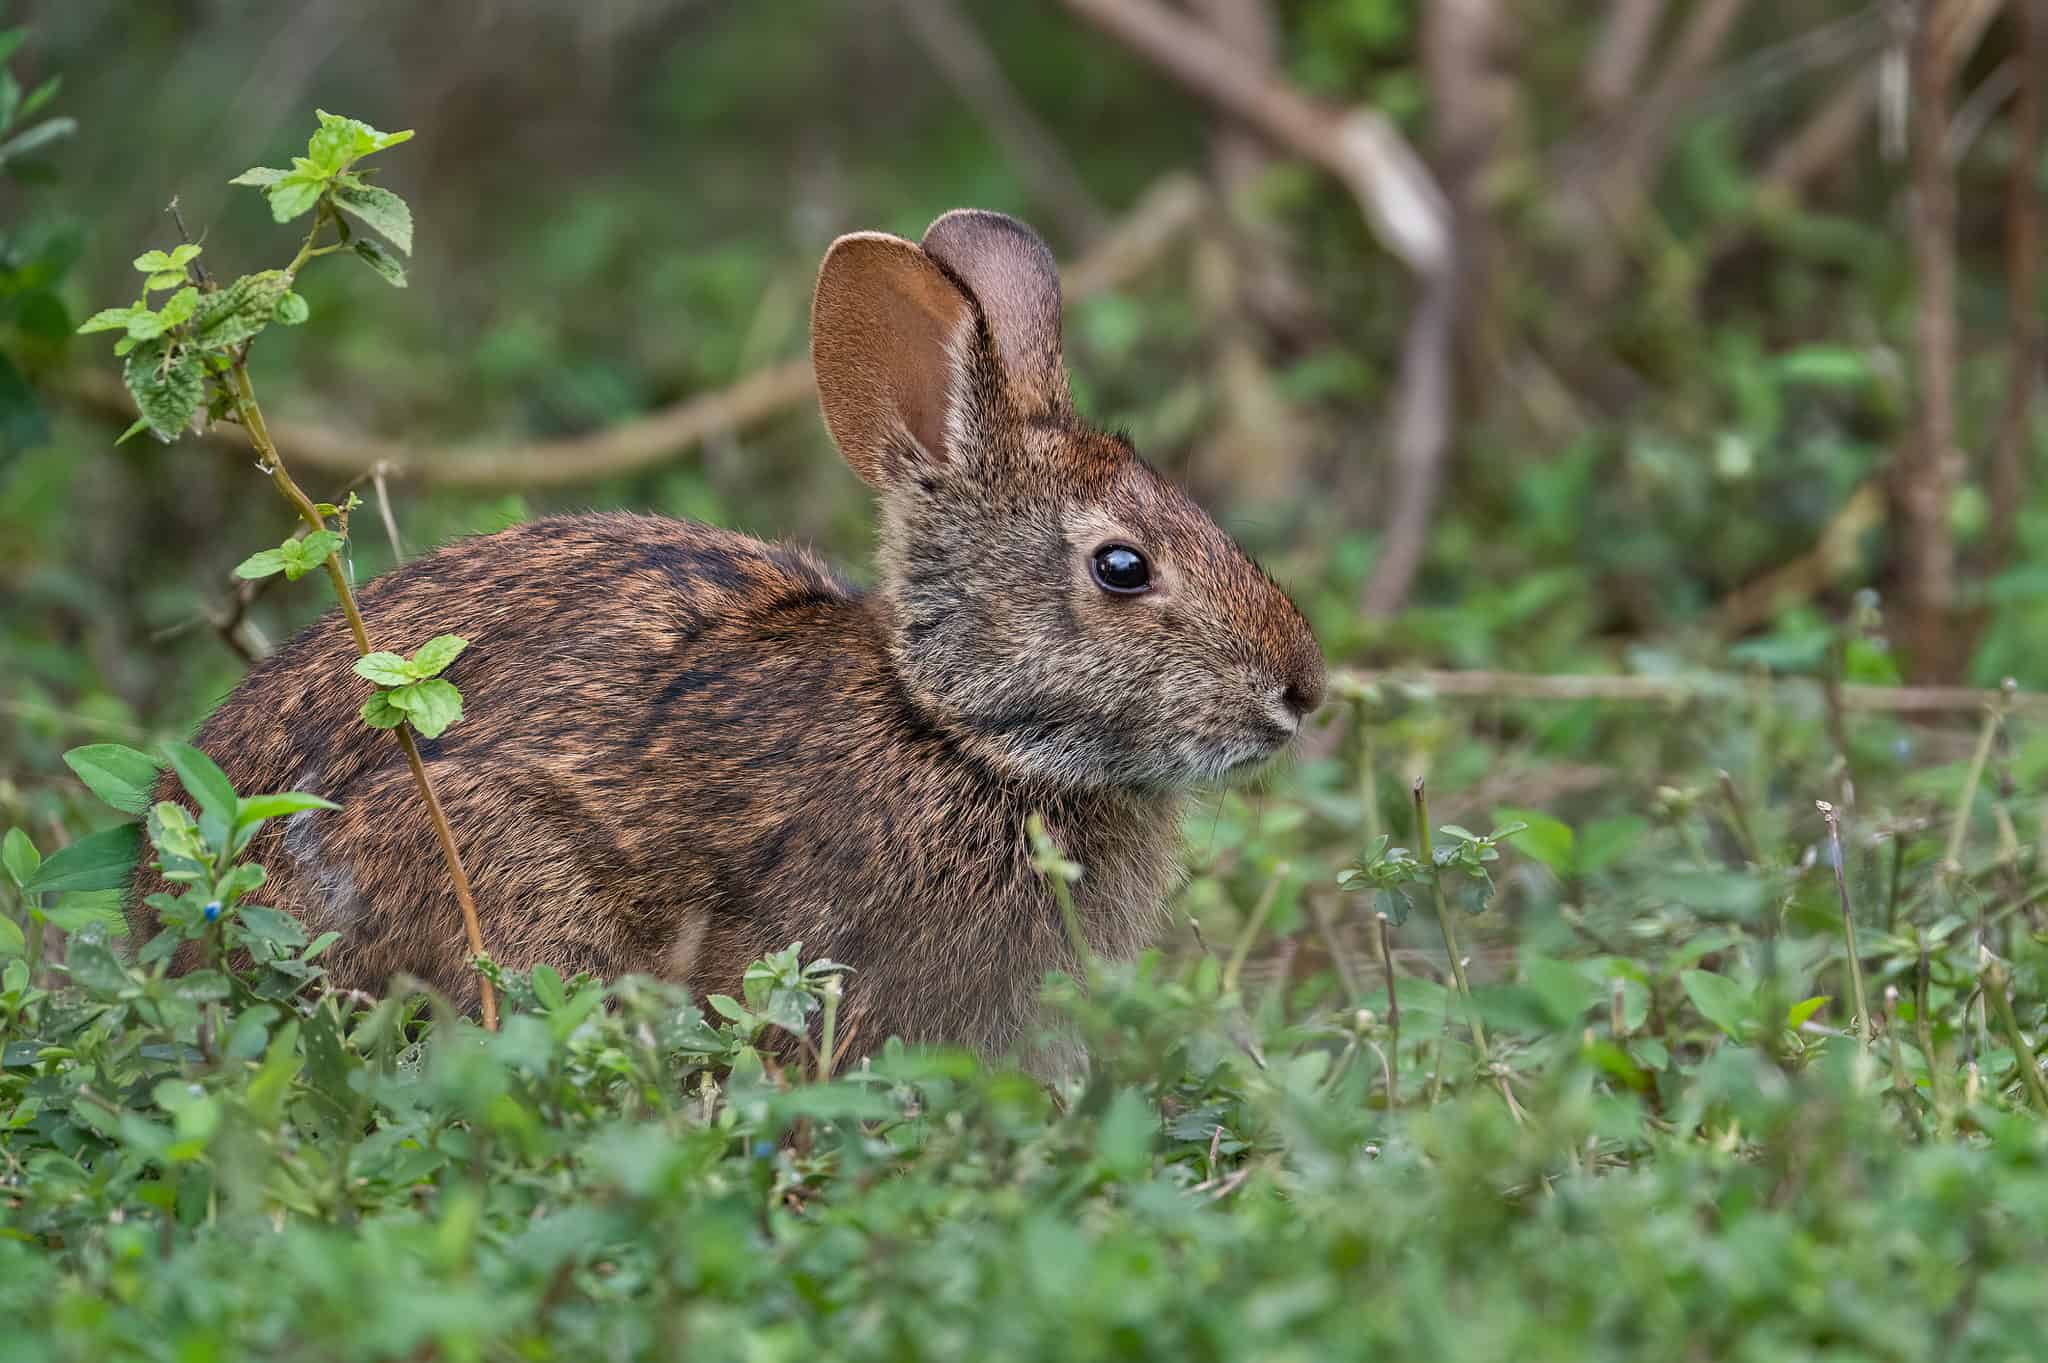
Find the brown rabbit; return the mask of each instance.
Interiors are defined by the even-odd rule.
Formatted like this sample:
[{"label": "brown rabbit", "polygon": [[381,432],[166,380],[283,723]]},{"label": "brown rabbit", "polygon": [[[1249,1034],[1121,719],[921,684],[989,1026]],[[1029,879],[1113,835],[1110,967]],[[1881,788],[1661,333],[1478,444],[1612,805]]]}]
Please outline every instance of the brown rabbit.
[{"label": "brown rabbit", "polygon": [[[1025,822],[1034,811],[1084,874],[1074,898],[1093,951],[1128,959],[1155,933],[1176,864],[1178,792],[1264,760],[1288,743],[1323,691],[1321,652],[1296,607],[1225,533],[1118,438],[1086,428],[1073,413],[1062,358],[1060,289],[1051,253],[1025,225],[993,213],[958,210],[935,221],[920,244],[874,232],[841,237],[824,258],[813,306],[813,356],[824,419],[847,460],[880,497],[879,587],[864,596],[805,551],[678,521],[617,513],[547,519],[446,547],[367,584],[360,602],[379,647],[408,650],[445,631],[471,641],[447,675],[464,692],[466,720],[422,746],[473,880],[487,947],[506,966],[666,974],[703,993],[737,993],[746,964],[791,942],[855,967],[839,1019],[853,1057],[894,1036],[1006,1053],[1028,1034],[1043,972],[1075,965],[1057,906],[1032,866]],[[332,612],[253,670],[197,737],[242,791],[309,789],[342,805],[265,827],[251,853],[271,871],[264,899],[341,938],[324,960],[337,983],[371,991],[407,971],[472,1004],[478,991],[446,871],[397,745],[356,719],[368,686],[348,673],[345,626]],[[142,896],[163,886],[148,872],[135,885],[137,941],[156,930]]]}]

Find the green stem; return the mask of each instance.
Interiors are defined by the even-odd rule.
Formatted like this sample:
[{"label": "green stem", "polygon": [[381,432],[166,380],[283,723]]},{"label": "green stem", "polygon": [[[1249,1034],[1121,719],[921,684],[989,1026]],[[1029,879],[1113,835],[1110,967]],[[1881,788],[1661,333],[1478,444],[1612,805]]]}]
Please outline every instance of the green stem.
[{"label": "green stem", "polygon": [[1290,869],[1287,863],[1283,862],[1276,865],[1250,915],[1222,975],[1222,987],[1225,993],[1233,992],[1237,987],[1241,971],[1258,936],[1263,927]]},{"label": "green stem", "polygon": [[1873,1020],[1869,1012],[1850,898],[1847,892],[1837,811],[1827,801],[1816,801],[1828,827],[1834,874],[1837,884],[1846,950],[1858,1023],[1861,1049],[1868,1054]]},{"label": "green stem", "polygon": [[[244,359],[238,358],[231,365],[232,388],[230,393],[237,414],[259,456],[259,466],[268,473],[277,489],[312,531],[327,529],[325,516],[289,473],[268,430]],[[471,886],[450,826],[409,727],[403,724],[393,729],[427,812],[448,869],[461,912],[472,957],[486,955]],[[330,554],[324,564],[359,656],[367,656],[374,649],[338,552]],[[487,1030],[497,1031],[498,1011],[495,990],[487,979],[479,980],[483,1023]],[[318,222],[292,269],[303,263],[319,230]]]},{"label": "green stem", "polygon": [[2029,1094],[2036,1106],[2048,1114],[2048,1078],[2044,1078],[2037,1058],[2021,1030],[2010,998],[2006,973],[2003,966],[1994,959],[1985,966],[1984,985],[1995,1006]]},{"label": "green stem", "polygon": [[[1492,1071],[1493,1063],[1482,1022],[1472,999],[1460,945],[1438,869],[1434,860],[1425,781],[1418,777],[1413,788],[1419,858],[1429,879],[1433,903],[1449,957],[1451,971],[1466,1015],[1473,1044],[1483,1068]],[[1496,1078],[1511,1115],[1519,1123],[1523,1118],[1505,1075],[1499,1073]]]},{"label": "green stem", "polygon": [[1978,740],[1952,822],[1944,859],[1944,873],[1953,874],[1960,871],[1962,854],[1967,832],[1969,817],[1995,737],[2003,718],[2003,707],[1995,704],[1987,707]]}]

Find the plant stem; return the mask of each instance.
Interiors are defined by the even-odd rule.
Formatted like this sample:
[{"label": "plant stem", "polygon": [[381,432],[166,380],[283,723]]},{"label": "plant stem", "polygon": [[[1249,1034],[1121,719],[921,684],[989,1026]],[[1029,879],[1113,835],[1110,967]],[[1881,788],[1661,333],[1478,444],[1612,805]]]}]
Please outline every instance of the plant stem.
[{"label": "plant stem", "polygon": [[1833,869],[1838,888],[1846,950],[1858,1023],[1861,1048],[1866,1055],[1869,1051],[1872,1020],[1868,1008],[1864,981],[1857,944],[1850,898],[1846,887],[1838,815],[1833,805],[1825,801],[1817,801],[1816,806],[1823,815],[1828,828]]},{"label": "plant stem", "polygon": [[[486,954],[470,883],[450,826],[409,727],[401,725],[392,730],[403,751],[445,859],[461,912],[472,957]],[[275,487],[313,531],[327,529],[324,515],[288,472],[269,433],[244,360],[237,359],[232,366],[232,396],[237,414]],[[366,656],[374,650],[338,553],[331,553],[324,564],[359,656]],[[495,991],[488,979],[479,979],[483,1023],[487,1030],[497,1031],[498,1013]]]},{"label": "plant stem", "polygon": [[1395,1084],[1398,1066],[1401,1016],[1391,955],[1390,934],[1390,922],[1386,914],[1376,914],[1377,940],[1388,996],[1387,1024],[1389,1033],[1389,1058],[1388,1094],[1390,1108],[1398,1105],[1398,1091]]},{"label": "plant stem", "polygon": [[1227,994],[1237,988],[1242,968],[1273,906],[1280,888],[1290,872],[1289,864],[1282,862],[1276,865],[1250,915],[1222,975],[1222,988]]},{"label": "plant stem", "polygon": [[2009,994],[2007,977],[2004,967],[1994,958],[1986,963],[1983,976],[1985,991],[1993,1001],[2031,1099],[2044,1113],[2048,1113],[2048,1078],[2044,1078],[2037,1058],[2020,1029]]},{"label": "plant stem", "polygon": [[[1429,879],[1433,903],[1449,957],[1452,974],[1466,1014],[1472,1040],[1483,1069],[1492,1070],[1493,1064],[1481,1019],[1473,1002],[1459,942],[1438,869],[1434,860],[1425,781],[1419,777],[1412,788],[1419,858]],[[1511,1115],[1519,1123],[1523,1117],[1504,1074],[1495,1074]]]},{"label": "plant stem", "polygon": [[1917,954],[1915,1001],[1915,1017],[1916,1035],[1927,1069],[1936,1116],[1936,1134],[1944,1137],[1951,1128],[1952,1111],[1943,1062],[1935,1050],[1930,1012],[1931,980],[1931,966],[1923,932],[1916,926],[1915,931]]},{"label": "plant stem", "polygon": [[1949,875],[1959,872],[1970,812],[1998,729],[2003,721],[2004,705],[1994,703],[1987,707],[1978,740],[1952,822],[1942,870]]}]

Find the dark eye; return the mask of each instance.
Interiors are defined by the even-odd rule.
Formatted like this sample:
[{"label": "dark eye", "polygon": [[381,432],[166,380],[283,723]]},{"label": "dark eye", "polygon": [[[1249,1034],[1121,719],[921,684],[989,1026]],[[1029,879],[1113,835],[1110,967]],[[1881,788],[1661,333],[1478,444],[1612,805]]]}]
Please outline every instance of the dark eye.
[{"label": "dark eye", "polygon": [[1092,574],[1097,585],[1107,592],[1128,595],[1144,592],[1151,584],[1151,566],[1139,551],[1124,544],[1107,544],[1098,549],[1092,559]]}]

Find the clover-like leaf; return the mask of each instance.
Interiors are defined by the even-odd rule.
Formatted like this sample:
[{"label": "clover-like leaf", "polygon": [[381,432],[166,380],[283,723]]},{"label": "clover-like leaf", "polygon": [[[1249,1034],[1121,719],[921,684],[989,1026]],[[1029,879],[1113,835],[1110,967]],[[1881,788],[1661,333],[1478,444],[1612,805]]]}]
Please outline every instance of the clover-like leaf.
[{"label": "clover-like leaf", "polygon": [[359,658],[352,669],[358,676],[382,686],[403,686],[415,679],[406,659],[395,653],[380,651]]},{"label": "clover-like leaf", "polygon": [[410,665],[411,677],[418,679],[432,678],[444,671],[468,645],[468,640],[453,634],[444,634],[430,640],[415,652]]}]

